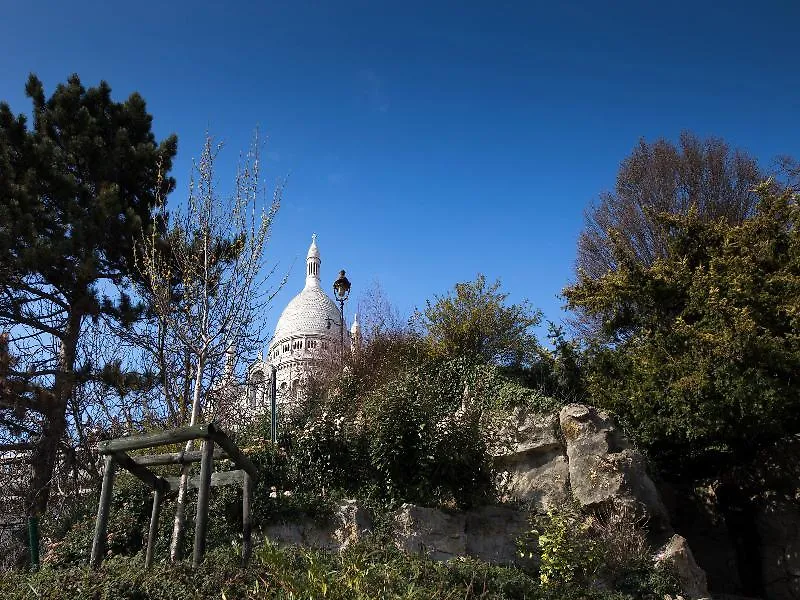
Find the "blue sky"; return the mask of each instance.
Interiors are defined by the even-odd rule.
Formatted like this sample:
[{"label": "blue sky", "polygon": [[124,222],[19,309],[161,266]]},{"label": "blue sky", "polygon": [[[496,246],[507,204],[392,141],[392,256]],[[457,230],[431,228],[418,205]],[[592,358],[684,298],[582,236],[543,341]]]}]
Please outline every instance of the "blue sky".
[{"label": "blue sky", "polygon": [[329,288],[339,268],[347,268],[355,298],[376,279],[403,314],[480,272],[502,281],[512,300],[528,299],[556,323],[565,317],[557,293],[572,279],[576,240],[587,204],[612,187],[619,164],[641,137],[676,139],[682,129],[723,138],[769,164],[778,154],[800,155],[800,54],[796,41],[800,2],[550,2],[191,2],[5,2],[0,23],[0,97],[20,113],[31,110],[23,88],[29,71],[40,75],[48,92],[76,71],[87,86],[107,79],[117,100],[136,90],[146,99],[159,138],[173,132],[179,136],[179,154],[173,173],[179,184],[171,202],[183,200],[192,156],[198,156],[206,128],[227,144],[218,169],[223,188],[233,179],[235,162],[257,125],[268,138],[268,178],[290,177],[267,254],[284,271],[294,265],[289,283],[276,299],[269,323],[303,284],[303,262],[312,231],[319,235],[323,282]]}]

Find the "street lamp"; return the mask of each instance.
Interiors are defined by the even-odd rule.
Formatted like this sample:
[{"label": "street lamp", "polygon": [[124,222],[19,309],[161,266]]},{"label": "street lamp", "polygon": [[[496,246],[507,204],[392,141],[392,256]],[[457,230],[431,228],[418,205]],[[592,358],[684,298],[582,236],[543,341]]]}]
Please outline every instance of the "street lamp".
[{"label": "street lamp", "polygon": [[[345,271],[341,270],[337,279],[333,284],[334,295],[340,306],[340,323],[336,324],[340,327],[340,362],[343,367],[344,337],[344,302],[348,299],[351,287],[351,284],[345,275]],[[330,329],[333,321],[327,317],[327,328]]]}]

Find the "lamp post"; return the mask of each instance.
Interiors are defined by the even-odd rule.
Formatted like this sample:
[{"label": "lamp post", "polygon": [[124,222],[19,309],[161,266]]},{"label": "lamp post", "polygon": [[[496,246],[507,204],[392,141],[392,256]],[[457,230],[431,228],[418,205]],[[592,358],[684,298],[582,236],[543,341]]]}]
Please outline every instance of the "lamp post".
[{"label": "lamp post", "polygon": [[[340,326],[340,365],[343,369],[344,345],[344,302],[348,299],[351,287],[351,284],[345,275],[345,271],[341,270],[337,279],[333,284],[334,295],[340,306],[340,323],[337,324]],[[329,330],[333,321],[329,317],[327,326]]]}]

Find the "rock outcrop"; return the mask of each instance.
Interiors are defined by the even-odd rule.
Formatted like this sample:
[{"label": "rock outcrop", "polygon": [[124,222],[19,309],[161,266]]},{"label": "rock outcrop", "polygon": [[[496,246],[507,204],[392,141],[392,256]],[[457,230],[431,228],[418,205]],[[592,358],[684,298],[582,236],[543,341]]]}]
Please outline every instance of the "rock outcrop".
[{"label": "rock outcrop", "polygon": [[556,414],[542,415],[526,415],[520,412],[515,415],[513,424],[503,433],[510,438],[509,448],[495,457],[495,466],[500,470],[508,473],[506,488],[511,496],[531,506],[547,509],[567,501],[569,497],[569,470],[564,447],[558,436],[558,419]]},{"label": "rock outcrop", "polygon": [[660,549],[655,558],[657,564],[667,566],[673,569],[680,582],[683,593],[688,600],[694,600],[708,597],[706,574],[697,564],[687,543],[685,538],[679,535],[673,535],[664,547]]},{"label": "rock outcrop", "polygon": [[405,503],[394,515],[395,529],[395,543],[405,551],[426,553],[435,560],[446,560],[459,556],[469,556],[497,564],[512,564],[518,562],[516,541],[528,527],[528,518],[524,511],[502,506],[490,506],[458,513],[447,513],[438,509],[422,507]]},{"label": "rock outcrop", "polygon": [[264,537],[269,540],[280,545],[301,545],[331,550],[340,550],[361,539],[370,532],[373,526],[371,515],[361,507],[353,500],[346,500],[337,507],[329,523],[319,523],[310,519],[304,519],[294,522],[285,522],[268,525],[263,530]]},{"label": "rock outcrop", "polygon": [[[528,517],[525,511],[505,506],[488,506],[469,511],[450,513],[434,508],[405,504],[394,513],[394,541],[398,547],[408,552],[427,554],[435,560],[447,560],[461,556],[469,556],[497,564],[512,564],[521,562],[517,555],[516,541],[528,527]],[[371,531],[373,525],[369,514],[351,500],[341,503],[330,523],[322,524],[306,519],[295,522],[270,525],[263,529],[264,537],[280,545],[300,545],[331,550],[341,550],[360,539]]]},{"label": "rock outcrop", "polygon": [[494,459],[496,468],[507,473],[506,489],[510,496],[537,510],[545,510],[563,503],[572,496],[584,507],[598,507],[605,505],[625,506],[648,522],[648,528],[663,541],[671,532],[667,511],[653,482],[647,473],[646,464],[641,454],[632,448],[617,426],[604,412],[582,404],[572,404],[563,408],[559,414],[528,414],[517,412],[501,433],[509,440]]},{"label": "rock outcrop", "polygon": [[[543,511],[575,499],[584,507],[608,510],[624,510],[646,524],[658,546],[668,540],[655,559],[663,563],[669,562],[677,568],[687,596],[698,599],[707,595],[705,574],[696,563],[685,539],[672,533],[666,508],[653,482],[648,475],[644,459],[628,442],[607,414],[594,408],[572,403],[556,414],[541,415],[518,412],[510,419],[502,433],[506,441],[494,458],[496,467],[507,474],[506,489],[512,497],[523,502],[524,508],[500,505],[459,512],[447,512],[439,509],[405,504],[392,515],[394,543],[405,551],[423,553],[438,561],[467,555],[497,564],[518,564],[522,559],[517,552],[517,540],[529,529],[528,510]],[[352,500],[340,505],[331,523],[325,526],[309,522],[271,526],[265,530],[266,536],[280,543],[297,543],[331,549],[340,549],[358,540],[372,529],[371,517]],[[787,539],[776,545],[776,562],[790,570],[796,568],[796,547]],[[763,525],[765,532],[782,525],[765,517]]]},{"label": "rock outcrop", "polygon": [[405,504],[394,514],[395,540],[399,547],[409,552],[426,553],[435,560],[446,560],[453,557],[466,555],[466,544],[465,535],[466,519],[463,513],[448,514],[438,509],[422,507],[411,504]]},{"label": "rock outcrop", "polygon": [[569,481],[573,497],[586,507],[598,506],[612,502],[619,505],[627,505],[648,521],[648,529],[657,533],[671,532],[667,511],[653,482],[646,472],[646,463],[639,452],[631,448],[628,442],[607,414],[594,408],[579,404],[572,404],[563,408],[559,415],[559,422],[566,441],[566,451],[569,467]]},{"label": "rock outcrop", "polygon": [[499,506],[485,506],[465,513],[465,546],[467,555],[497,564],[519,564],[522,560],[518,553],[516,542],[529,527],[527,513],[509,507]]}]

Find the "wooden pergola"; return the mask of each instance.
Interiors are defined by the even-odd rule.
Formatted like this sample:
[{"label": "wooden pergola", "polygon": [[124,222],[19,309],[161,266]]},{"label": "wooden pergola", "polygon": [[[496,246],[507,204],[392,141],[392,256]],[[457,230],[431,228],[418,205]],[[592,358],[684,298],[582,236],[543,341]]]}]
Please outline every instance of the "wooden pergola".
[{"label": "wooden pergola", "polygon": [[[153,490],[153,504],[146,549],[145,568],[150,568],[153,559],[161,504],[164,495],[178,490],[181,477],[161,477],[147,467],[162,465],[201,463],[200,475],[189,479],[189,486],[198,489],[198,494],[193,559],[193,566],[199,565],[202,561],[205,550],[210,491],[211,487],[241,483],[243,491],[243,560],[248,561],[251,551],[251,527],[250,508],[253,482],[257,474],[256,468],[229,437],[212,422],[198,425],[182,427],[170,430],[120,438],[102,442],[98,445],[99,453],[104,456],[105,465],[90,561],[90,568],[97,568],[103,560],[114,478],[117,465],[122,467],[138,478]],[[151,448],[185,442],[202,438],[201,450],[130,457],[127,451]],[[213,472],[213,460],[225,458],[232,460],[239,469],[228,471]]]}]

